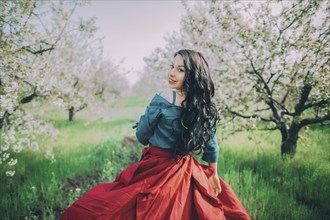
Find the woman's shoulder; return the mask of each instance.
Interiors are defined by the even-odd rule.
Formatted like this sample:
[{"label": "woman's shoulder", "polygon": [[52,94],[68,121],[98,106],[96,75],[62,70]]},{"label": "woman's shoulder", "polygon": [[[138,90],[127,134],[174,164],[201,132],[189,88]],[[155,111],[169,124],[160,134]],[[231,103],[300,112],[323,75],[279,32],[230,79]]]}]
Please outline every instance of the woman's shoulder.
[{"label": "woman's shoulder", "polygon": [[172,103],[173,101],[173,90],[169,88],[168,88],[166,89],[165,89],[157,93],[158,95],[159,96],[165,100],[169,103]]},{"label": "woman's shoulder", "polygon": [[172,107],[176,105],[173,105],[173,90],[169,89],[165,89],[161,91],[156,93],[150,103],[150,106],[155,106]]}]

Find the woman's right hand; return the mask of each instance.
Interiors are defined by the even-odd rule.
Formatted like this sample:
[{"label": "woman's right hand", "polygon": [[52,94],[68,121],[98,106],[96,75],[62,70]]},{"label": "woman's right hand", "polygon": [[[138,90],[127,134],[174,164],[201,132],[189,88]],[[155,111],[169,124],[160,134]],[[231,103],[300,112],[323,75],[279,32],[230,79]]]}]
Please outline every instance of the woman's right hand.
[{"label": "woman's right hand", "polygon": [[222,189],[221,187],[219,178],[217,172],[217,164],[215,161],[214,163],[210,162],[208,164],[211,169],[212,167],[213,172],[209,178],[208,179],[217,196],[221,193]]},{"label": "woman's right hand", "polygon": [[221,192],[222,188],[221,187],[219,178],[217,174],[218,173],[215,173],[211,175],[208,180],[209,180],[210,184],[214,190],[217,197]]}]

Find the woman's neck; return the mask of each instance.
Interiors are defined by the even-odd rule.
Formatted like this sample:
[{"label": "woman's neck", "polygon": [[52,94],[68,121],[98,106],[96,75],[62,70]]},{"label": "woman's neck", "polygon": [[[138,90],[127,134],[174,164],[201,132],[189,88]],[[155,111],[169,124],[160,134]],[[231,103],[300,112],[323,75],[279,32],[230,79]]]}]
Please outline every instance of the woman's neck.
[{"label": "woman's neck", "polygon": [[186,93],[181,90],[176,89],[177,98],[179,101],[180,104],[186,97]]}]

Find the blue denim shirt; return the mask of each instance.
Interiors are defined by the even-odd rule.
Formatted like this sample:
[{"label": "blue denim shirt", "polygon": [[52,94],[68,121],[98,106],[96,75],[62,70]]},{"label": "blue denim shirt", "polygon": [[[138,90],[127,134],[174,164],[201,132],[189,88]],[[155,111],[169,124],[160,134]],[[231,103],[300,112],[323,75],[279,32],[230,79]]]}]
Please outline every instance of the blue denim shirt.
[{"label": "blue denim shirt", "polygon": [[[171,103],[167,100],[158,94],[157,93],[151,101],[144,114],[141,116],[139,122],[132,128],[136,128],[136,136],[139,141],[144,145],[151,144],[158,147],[168,149],[178,147],[176,148],[181,148],[183,144],[181,137],[182,126],[180,122],[180,118],[182,111],[182,107],[177,106]],[[218,162],[219,147],[217,141],[216,135],[213,135],[203,153],[202,159],[207,162]]]}]

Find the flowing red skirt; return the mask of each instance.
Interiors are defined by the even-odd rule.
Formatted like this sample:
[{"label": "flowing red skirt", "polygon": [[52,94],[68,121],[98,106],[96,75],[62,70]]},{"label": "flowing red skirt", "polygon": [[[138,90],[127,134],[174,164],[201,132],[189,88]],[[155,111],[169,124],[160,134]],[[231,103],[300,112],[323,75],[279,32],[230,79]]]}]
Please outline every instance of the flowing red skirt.
[{"label": "flowing red skirt", "polygon": [[217,196],[208,181],[208,176],[212,175],[212,169],[205,165],[198,163],[191,155],[179,156],[176,159],[172,158],[172,151],[163,149],[151,145],[144,149],[142,159],[135,164],[127,168],[119,174],[114,182],[100,184],[93,188],[72,204],[61,216],[61,220],[107,219],[152,219],[156,220],[165,219],[226,219],[230,220],[239,219],[250,219],[248,214],[228,184],[220,178],[220,183],[223,191]]}]

